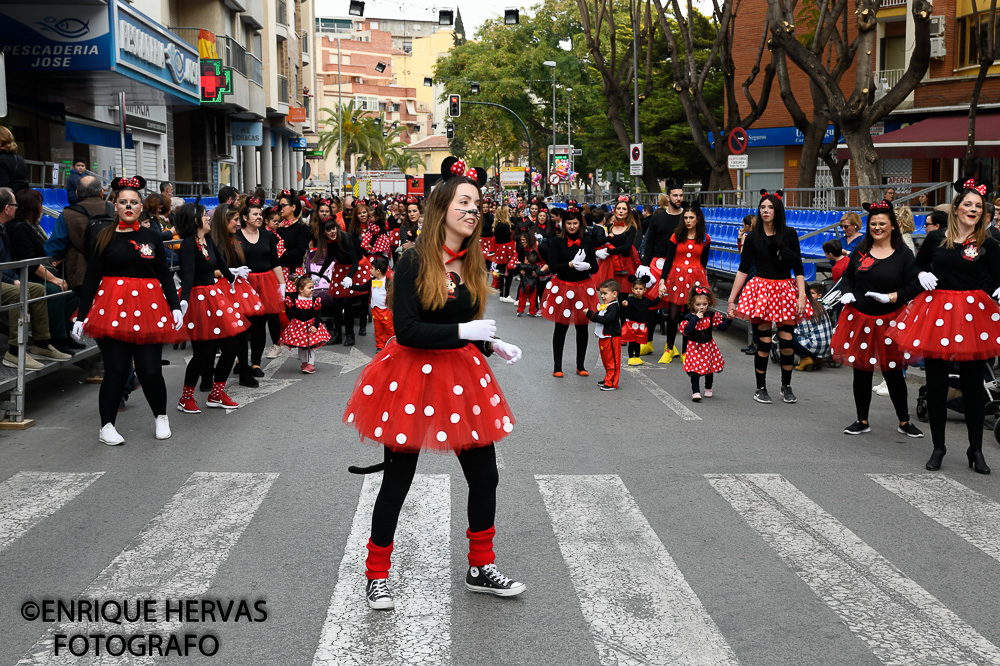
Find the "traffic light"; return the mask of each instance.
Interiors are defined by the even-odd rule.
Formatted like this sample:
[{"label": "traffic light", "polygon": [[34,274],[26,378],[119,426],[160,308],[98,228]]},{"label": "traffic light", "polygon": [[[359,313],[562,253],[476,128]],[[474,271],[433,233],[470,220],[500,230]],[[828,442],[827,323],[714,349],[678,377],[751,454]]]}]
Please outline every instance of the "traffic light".
[{"label": "traffic light", "polygon": [[453,124],[449,123],[446,128],[446,135],[449,140],[454,138],[455,134],[455,127]]},{"label": "traffic light", "polygon": [[461,96],[456,94],[450,94],[448,101],[448,111],[450,117],[459,117],[461,114]]}]

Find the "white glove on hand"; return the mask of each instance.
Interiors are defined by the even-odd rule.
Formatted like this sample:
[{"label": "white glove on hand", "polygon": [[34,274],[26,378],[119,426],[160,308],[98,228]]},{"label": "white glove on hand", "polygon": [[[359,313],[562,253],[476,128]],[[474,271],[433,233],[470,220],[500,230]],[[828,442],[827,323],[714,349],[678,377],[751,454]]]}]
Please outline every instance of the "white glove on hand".
[{"label": "white glove on hand", "polygon": [[346,289],[350,289],[353,284],[353,280],[349,277],[344,277],[340,284],[342,288]]},{"label": "white glove on hand", "polygon": [[496,272],[498,271],[498,267],[497,263],[493,262],[495,263],[491,263],[491,272]]},{"label": "white glove on hand", "polygon": [[841,297],[839,302],[843,305],[846,305],[851,303],[856,302],[856,296],[852,293],[844,293]]},{"label": "white glove on hand", "polygon": [[180,309],[176,309],[172,311],[173,319],[173,326],[175,331],[178,331],[182,328],[184,315]]},{"label": "white glove on hand", "polygon": [[492,342],[494,352],[500,357],[506,360],[507,364],[511,365],[522,359],[522,350],[518,347],[512,344],[497,339]]},{"label": "white glove on hand", "polygon": [[279,295],[281,299],[284,299],[286,291],[285,290],[285,285],[283,281],[279,281],[278,287]]},{"label": "white glove on hand", "polygon": [[1000,288],[997,289],[997,290],[993,292],[992,297],[993,295],[993,298],[1000,300]]},{"label": "white glove on hand", "polygon": [[645,277],[654,278],[648,266],[642,265],[637,268],[635,272],[636,276],[640,278]]},{"label": "white glove on hand", "polygon": [[888,294],[881,293],[869,291],[864,294],[868,297],[876,301],[883,304],[887,304],[890,302],[890,298]]},{"label": "white glove on hand", "polygon": [[926,271],[919,273],[918,278],[919,282],[924,289],[929,291],[935,289],[938,281],[936,277],[933,273]]},{"label": "white glove on hand", "polygon": [[575,258],[571,265],[574,269],[581,272],[585,272],[589,271],[590,267],[589,263],[585,261],[577,261]]},{"label": "white glove on hand", "polygon": [[595,251],[596,257],[601,260],[604,260],[608,258],[609,254],[608,250],[602,248]]},{"label": "white glove on hand", "polygon": [[463,340],[474,341],[484,341],[492,339],[495,335],[497,330],[496,321],[492,319],[484,319],[459,324],[459,338]]},{"label": "white glove on hand", "polygon": [[538,241],[542,241],[544,238],[542,234],[536,233],[535,236]]},{"label": "white glove on hand", "polygon": [[245,266],[241,266],[231,270],[237,279],[246,279],[251,272],[249,267]]},{"label": "white glove on hand", "polygon": [[84,336],[84,322],[79,320],[74,323],[72,329],[71,334],[74,339],[80,342]]},{"label": "white glove on hand", "polygon": [[180,310],[182,313],[182,315],[186,315],[186,313],[188,309],[188,301],[184,300],[181,300],[179,306],[180,304]]}]

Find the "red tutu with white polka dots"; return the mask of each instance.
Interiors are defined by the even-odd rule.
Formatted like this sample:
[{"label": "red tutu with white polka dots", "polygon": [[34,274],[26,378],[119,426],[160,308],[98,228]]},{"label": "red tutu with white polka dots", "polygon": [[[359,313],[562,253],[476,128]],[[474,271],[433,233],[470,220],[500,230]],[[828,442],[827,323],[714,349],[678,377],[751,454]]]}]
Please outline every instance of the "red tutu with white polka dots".
[{"label": "red tutu with white polka dots", "polygon": [[[290,347],[311,349],[323,346],[331,339],[329,332],[324,326],[318,326],[316,332],[310,332],[309,328],[315,325],[315,321],[311,319],[307,321],[295,318],[291,318],[288,325],[282,330],[279,343]],[[286,298],[285,303],[289,308],[293,307],[302,310],[320,310],[320,298],[308,299],[300,298],[296,299]]]},{"label": "red tutu with white polka dots", "polygon": [[435,350],[411,348],[398,344],[393,337],[364,369],[357,380],[344,412],[343,421],[357,430],[363,442],[382,444],[395,451],[414,452],[418,451],[453,452],[484,446],[499,441],[513,430],[514,420],[507,401],[484,357],[475,346],[468,344],[458,349]]},{"label": "red tutu with white polka dots", "polygon": [[222,339],[235,336],[248,329],[248,324],[235,307],[228,282],[223,281],[220,286],[214,285],[193,287],[190,294],[188,305],[181,330],[174,335],[178,341],[191,340],[196,341]]},{"label": "red tutu with white polka dots", "polygon": [[[238,278],[234,284],[236,289],[236,294],[230,293],[230,297],[233,301],[239,313],[245,317],[262,314],[261,309],[262,307],[261,300],[256,291],[246,279]],[[223,288],[228,291],[230,286],[228,282],[225,278],[219,278],[216,283],[217,287]]]},{"label": "red tutu with white polka dots", "polygon": [[571,325],[586,324],[590,322],[585,313],[586,309],[596,310],[598,303],[597,291],[592,278],[577,282],[568,282],[553,276],[546,287],[541,307],[543,317],[556,323]]},{"label": "red tutu with white polka dots", "polygon": [[494,250],[494,239],[491,235],[490,237],[485,237],[480,239],[481,250],[484,258],[488,264],[490,261],[488,255],[492,254]]},{"label": "red tutu with white polka dots", "polygon": [[[594,283],[598,285],[609,279],[613,279],[618,280],[621,292],[628,289],[627,277],[635,273],[636,268],[639,264],[634,259],[630,253],[623,255],[609,255],[606,259],[599,261],[598,271],[594,276]],[[609,244],[606,248],[611,248]]]},{"label": "red tutu with white polka dots", "polygon": [[331,275],[329,293],[332,298],[349,298],[369,295],[370,290],[356,290],[353,285],[368,283],[371,279],[371,264],[367,258],[362,258],[352,280],[352,287],[344,289],[341,285],[343,279],[348,276],[351,265],[337,262],[332,263],[332,268],[328,269],[327,275]]},{"label": "red tutu with white polka dots", "polygon": [[516,247],[515,243],[512,241],[507,243],[494,245],[493,254],[491,261],[501,267],[507,266],[512,260],[516,260],[517,256]]},{"label": "red tutu with white polka dots", "polygon": [[686,258],[681,266],[675,261],[665,280],[666,294],[663,299],[667,302],[685,306],[689,299],[690,292],[693,286],[709,286],[708,278],[705,270],[699,262],[692,264]]},{"label": "red tutu with white polka dots", "polygon": [[[279,281],[273,270],[262,272],[250,273],[248,277],[250,284],[257,294],[261,303],[261,308],[251,312],[241,309],[241,313],[245,316],[253,316],[271,314],[278,314],[284,312],[283,298],[279,290]],[[237,297],[241,295],[239,281],[237,281]]]},{"label": "red tutu with white polka dots", "polygon": [[85,334],[94,339],[110,338],[136,344],[150,344],[168,342],[173,338],[173,318],[159,281],[155,279],[105,276],[101,281],[92,305],[84,322]]},{"label": "red tutu with white polka dots", "polygon": [[969,291],[935,290],[920,294],[904,309],[902,317],[896,320],[896,326],[890,330],[889,336],[905,351],[914,356],[938,359],[960,361],[988,359],[1000,355],[1000,306],[984,292],[979,290]]},{"label": "red tutu with white polka dots", "polygon": [[805,311],[801,316],[796,314],[796,308],[798,293],[795,281],[791,279],[773,280],[753,276],[745,285],[740,295],[737,306],[737,316],[755,323],[765,322],[802,321],[813,317],[813,310],[807,299],[805,303]]},{"label": "red tutu with white polka dots", "polygon": [[702,376],[712,373],[719,373],[724,370],[725,364],[722,354],[717,344],[713,339],[705,343],[687,342],[684,356],[683,369],[684,373],[694,373]]},{"label": "red tutu with white polka dots", "polygon": [[646,344],[649,340],[649,330],[646,324],[627,320],[623,325],[621,339],[623,343],[634,342],[641,344]]},{"label": "red tutu with white polka dots", "polygon": [[917,360],[890,337],[903,313],[903,309],[884,315],[868,315],[860,312],[853,305],[847,304],[839,317],[831,345],[832,354],[835,360],[866,371],[899,369],[912,364]]}]

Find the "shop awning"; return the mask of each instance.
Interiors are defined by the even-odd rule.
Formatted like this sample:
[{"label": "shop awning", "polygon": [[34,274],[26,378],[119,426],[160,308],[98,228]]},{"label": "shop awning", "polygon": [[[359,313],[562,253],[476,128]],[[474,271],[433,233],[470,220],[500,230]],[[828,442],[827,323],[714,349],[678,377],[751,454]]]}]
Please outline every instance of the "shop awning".
[{"label": "shop awning", "polygon": [[[926,159],[962,159],[965,154],[968,130],[968,115],[956,115],[928,118],[905,127],[873,138],[875,148],[879,158]],[[975,158],[1000,158],[1000,114],[978,113],[976,120],[976,133]],[[845,144],[838,146],[838,157],[842,159],[850,156]]]},{"label": "shop awning", "polygon": [[[120,129],[115,125],[87,119],[67,117],[65,124],[65,140],[72,142],[121,149]],[[131,132],[125,135],[125,148],[130,149],[135,148]]]}]

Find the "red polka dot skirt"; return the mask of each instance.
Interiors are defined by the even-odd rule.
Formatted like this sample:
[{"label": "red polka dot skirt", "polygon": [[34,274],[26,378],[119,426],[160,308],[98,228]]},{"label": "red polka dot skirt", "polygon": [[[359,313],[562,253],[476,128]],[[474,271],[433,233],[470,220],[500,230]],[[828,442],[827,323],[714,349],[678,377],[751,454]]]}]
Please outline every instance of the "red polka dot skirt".
[{"label": "red polka dot skirt", "polygon": [[192,288],[187,310],[181,330],[175,334],[176,339],[201,341],[227,338],[237,335],[245,330],[249,330],[247,321],[240,314],[234,304],[228,283],[224,280],[221,286],[196,286]]},{"label": "red polka dot skirt", "polygon": [[310,333],[309,328],[314,324],[314,320],[306,321],[292,318],[282,332],[279,340],[279,344],[297,348],[315,348],[324,346],[331,338],[328,330],[323,326],[318,326],[316,333]]},{"label": "red polka dot skirt", "polygon": [[[649,270],[653,277],[653,281],[648,285],[647,290],[651,290],[650,297],[655,299],[658,294],[658,285],[660,280],[663,275],[663,271],[665,263],[665,258],[659,257],[653,259],[649,266]],[[650,310],[663,309],[668,303],[663,300],[658,308],[650,308]]]},{"label": "red polka dot skirt", "polygon": [[590,323],[585,313],[586,309],[596,310],[598,302],[597,291],[591,278],[578,282],[566,282],[553,275],[545,289],[541,310],[543,317],[556,323],[577,325]]},{"label": "red polka dot skirt", "polygon": [[506,399],[484,357],[471,343],[458,349],[434,350],[412,348],[399,345],[393,337],[362,371],[347,402],[343,421],[357,430],[362,441],[382,444],[395,451],[414,452],[424,450],[439,452],[454,452],[487,445],[499,441],[512,431],[515,421]]},{"label": "red polka dot skirt", "polygon": [[890,337],[897,324],[897,319],[902,316],[903,308],[886,315],[873,316],[862,313],[849,303],[843,310],[838,320],[831,345],[832,354],[836,361],[850,365],[855,368],[868,371],[900,369],[915,362],[910,352],[906,351]]},{"label": "red polka dot skirt", "polygon": [[334,262],[326,274],[331,275],[329,293],[332,298],[352,298],[358,296],[366,296],[370,294],[369,290],[357,291],[353,286],[371,281],[371,264],[367,258],[362,258],[352,280],[353,284],[351,288],[344,289],[340,284],[348,275],[351,265]]},{"label": "red polka dot skirt", "polygon": [[1000,306],[983,291],[965,291],[935,290],[920,294],[904,309],[902,317],[897,319],[896,326],[890,330],[889,337],[905,351],[914,356],[959,361],[988,359],[1000,355]]},{"label": "red polka dot skirt", "polygon": [[720,350],[713,339],[706,343],[687,342],[685,350],[683,369],[686,374],[692,372],[702,376],[712,373],[718,373],[724,370],[725,364]]},{"label": "red polka dot skirt", "polygon": [[641,344],[646,344],[649,340],[649,331],[647,325],[643,323],[626,320],[623,325],[621,339],[623,343],[634,342]]},{"label": "red polka dot skirt", "polygon": [[516,247],[515,243],[512,241],[508,243],[494,245],[493,257],[491,261],[501,267],[507,266],[512,260],[516,260],[517,256]]},{"label": "red polka dot skirt", "polygon": [[494,249],[494,239],[491,235],[491,237],[481,238],[480,241],[481,249],[483,256],[487,263],[487,264],[491,261],[488,256],[493,253]]},{"label": "red polka dot skirt", "polygon": [[[250,284],[248,280],[238,279],[235,283],[236,293],[230,293],[230,296],[241,315],[245,317],[259,314],[262,307],[260,298],[257,293]],[[229,282],[224,278],[219,278],[215,286],[229,290]]]},{"label": "red polka dot skirt", "polygon": [[150,344],[167,342],[173,339],[173,318],[159,281],[155,279],[105,276],[101,281],[85,322],[85,334],[95,339],[109,338],[137,344]]},{"label": "red polka dot skirt", "polygon": [[812,307],[806,299],[804,314],[800,316],[796,314],[796,308],[798,293],[794,279],[771,280],[755,276],[746,283],[740,295],[737,306],[737,316],[755,323],[766,321],[770,322],[793,321],[802,321],[813,316]]},{"label": "red polka dot skirt", "polygon": [[[686,305],[689,299],[690,292],[693,286],[708,286],[708,279],[706,271],[699,262],[691,263],[691,259],[683,259],[677,258],[665,279],[666,293],[664,301],[680,305]],[[678,254],[682,250],[678,249]]]},{"label": "red polka dot skirt", "polygon": [[[283,300],[279,290],[279,280],[272,270],[258,273],[250,273],[248,277],[250,284],[257,294],[261,303],[261,308],[251,312],[241,309],[241,313],[245,316],[253,316],[271,314],[278,314],[284,312]],[[239,287],[239,281],[237,281],[237,300],[242,294]]]},{"label": "red polka dot skirt", "polygon": [[632,257],[630,253],[625,255],[610,255],[605,259],[599,261],[599,267],[597,272],[594,276],[594,284],[599,285],[607,279],[616,279],[619,283],[620,291],[624,292],[628,290],[629,284],[627,280],[628,276],[634,274],[638,264]]}]

